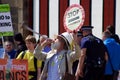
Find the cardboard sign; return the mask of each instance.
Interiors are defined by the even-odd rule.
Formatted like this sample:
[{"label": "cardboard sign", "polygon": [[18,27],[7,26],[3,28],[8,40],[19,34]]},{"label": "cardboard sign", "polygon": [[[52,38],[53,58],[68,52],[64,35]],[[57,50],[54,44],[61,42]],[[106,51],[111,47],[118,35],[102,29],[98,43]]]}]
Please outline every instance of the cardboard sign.
[{"label": "cardboard sign", "polygon": [[3,36],[12,36],[13,34],[13,30],[11,18],[10,12],[10,8],[8,4],[1,4],[0,7],[0,37]]},{"label": "cardboard sign", "polygon": [[64,27],[66,31],[71,32],[75,30],[76,31],[80,29],[84,22],[85,17],[85,13],[83,7],[82,6],[77,4],[74,4],[69,7],[67,9],[64,15],[64,21],[63,19],[64,25]]},{"label": "cardboard sign", "polygon": [[0,59],[0,80],[28,80],[28,64],[27,60],[23,60],[9,59],[10,60],[4,59]]}]

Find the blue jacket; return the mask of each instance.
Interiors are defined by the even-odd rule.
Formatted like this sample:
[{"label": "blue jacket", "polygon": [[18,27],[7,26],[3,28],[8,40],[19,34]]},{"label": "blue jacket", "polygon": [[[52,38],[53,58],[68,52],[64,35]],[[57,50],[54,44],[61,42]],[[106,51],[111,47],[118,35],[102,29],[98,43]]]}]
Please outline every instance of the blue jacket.
[{"label": "blue jacket", "polygon": [[112,71],[113,69],[117,71],[120,70],[120,45],[112,38],[107,38],[104,42],[105,45],[108,51],[108,53],[109,57],[107,62],[106,65],[105,74],[110,75],[114,72]]},{"label": "blue jacket", "polygon": [[10,59],[14,59],[16,54],[16,50],[13,49],[12,51],[8,52],[7,52],[10,57]]}]

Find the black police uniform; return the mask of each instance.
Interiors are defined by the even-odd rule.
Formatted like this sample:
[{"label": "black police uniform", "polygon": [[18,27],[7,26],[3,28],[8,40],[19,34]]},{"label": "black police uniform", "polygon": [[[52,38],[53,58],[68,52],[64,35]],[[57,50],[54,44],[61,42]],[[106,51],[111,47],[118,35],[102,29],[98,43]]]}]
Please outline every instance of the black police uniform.
[{"label": "black police uniform", "polygon": [[104,58],[106,50],[106,49],[101,39],[100,39],[96,37],[91,34],[88,35],[81,40],[81,49],[85,48],[87,49],[86,52],[85,64],[84,71],[84,75],[83,80],[103,80],[104,75],[105,63],[105,56]]}]

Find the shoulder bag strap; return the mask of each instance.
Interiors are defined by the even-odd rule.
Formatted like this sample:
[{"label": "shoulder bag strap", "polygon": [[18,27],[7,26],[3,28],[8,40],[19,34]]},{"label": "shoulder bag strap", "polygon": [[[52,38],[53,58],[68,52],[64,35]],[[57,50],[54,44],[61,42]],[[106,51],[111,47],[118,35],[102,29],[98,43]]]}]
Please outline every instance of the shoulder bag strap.
[{"label": "shoulder bag strap", "polygon": [[21,57],[21,59],[23,59],[26,52],[27,51],[23,51]]},{"label": "shoulder bag strap", "polygon": [[68,72],[68,65],[67,56],[67,52],[65,52],[65,60],[66,72]]},{"label": "shoulder bag strap", "polygon": [[34,66],[37,73],[37,60],[34,56]]}]

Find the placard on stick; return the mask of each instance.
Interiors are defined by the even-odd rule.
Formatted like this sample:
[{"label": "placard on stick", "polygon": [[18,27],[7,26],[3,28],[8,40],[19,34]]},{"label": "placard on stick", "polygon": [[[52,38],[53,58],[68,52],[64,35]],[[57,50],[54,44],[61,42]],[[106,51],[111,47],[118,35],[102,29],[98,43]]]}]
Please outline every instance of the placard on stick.
[{"label": "placard on stick", "polygon": [[9,60],[5,59],[0,59],[0,80],[28,80],[28,61],[27,60],[17,59],[7,59]]},{"label": "placard on stick", "polygon": [[78,4],[74,4],[69,7],[67,9],[64,15],[64,20],[63,21],[65,30],[68,32],[71,32],[75,30],[76,31],[78,31],[82,26],[84,22],[85,18],[85,12],[82,6]]},{"label": "placard on stick", "polygon": [[9,4],[0,4],[0,37],[3,36],[1,37],[6,36],[13,36],[13,28],[11,19],[10,8]]}]

